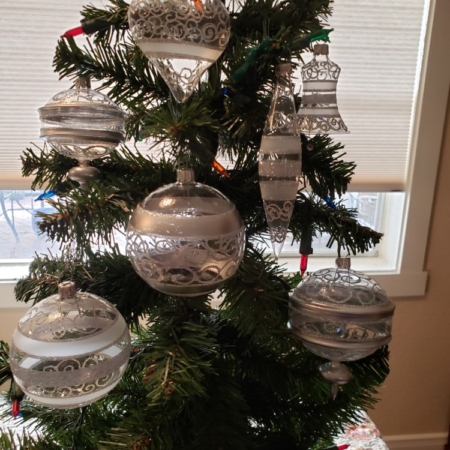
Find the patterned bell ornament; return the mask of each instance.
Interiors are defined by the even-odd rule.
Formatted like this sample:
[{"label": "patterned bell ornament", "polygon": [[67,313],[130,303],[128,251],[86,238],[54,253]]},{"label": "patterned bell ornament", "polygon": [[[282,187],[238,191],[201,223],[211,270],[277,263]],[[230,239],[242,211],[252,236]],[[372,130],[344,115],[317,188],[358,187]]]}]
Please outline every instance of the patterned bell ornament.
[{"label": "patterned bell ornament", "polygon": [[136,43],[147,57],[152,65],[166,82],[176,100],[181,103],[187,100],[199,82],[202,75],[221,55],[225,49],[230,37],[230,18],[226,8],[221,0],[133,0],[129,7],[129,22],[130,30]]},{"label": "patterned bell ornament", "polygon": [[350,258],[338,258],[336,261],[337,267],[317,271],[304,279],[290,294],[290,316],[289,325],[294,334],[303,341],[304,346],[317,355],[330,361],[320,366],[320,370],[325,379],[332,383],[332,393],[335,398],[338,386],[349,382],[352,377],[350,370],[340,361],[353,361],[367,357],[380,347],[389,343],[391,339],[392,320],[395,308],[394,304],[387,296],[384,290],[372,279],[363,273],[357,272],[350,268]]},{"label": "patterned bell ornament", "polygon": [[329,52],[328,44],[317,44],[314,48],[314,58],[302,67],[301,72],[303,84],[303,93],[301,105],[298,112],[299,118],[299,128],[301,132],[308,135],[323,134],[348,133],[349,132],[339,112],[336,93],[338,80],[341,70],[339,66],[330,60],[328,56]]},{"label": "patterned bell ornament", "polygon": [[77,291],[73,282],[65,281],[58,286],[59,293],[46,298],[32,307],[20,321],[13,335],[9,356],[11,369],[15,381],[25,394],[36,402],[52,408],[65,409],[76,408],[90,404],[102,398],[118,384],[127,367],[131,351],[130,335],[125,321],[117,309],[104,299],[90,293]]},{"label": "patterned bell ornament", "polygon": [[160,188],[149,195],[135,208],[127,228],[127,254],[136,272],[153,288],[168,295],[191,297],[203,295],[213,292],[226,280],[235,274],[243,258],[245,246],[245,234],[243,222],[235,206],[220,192],[206,185],[194,181],[193,171],[189,169],[177,170],[177,182]]},{"label": "patterned bell ornament", "polygon": [[291,79],[292,65],[284,62],[277,67],[277,79],[271,104],[261,142],[258,167],[260,188],[274,253],[277,258],[282,249],[285,240],[293,210],[302,169],[302,147],[298,129],[298,118],[296,112]]}]

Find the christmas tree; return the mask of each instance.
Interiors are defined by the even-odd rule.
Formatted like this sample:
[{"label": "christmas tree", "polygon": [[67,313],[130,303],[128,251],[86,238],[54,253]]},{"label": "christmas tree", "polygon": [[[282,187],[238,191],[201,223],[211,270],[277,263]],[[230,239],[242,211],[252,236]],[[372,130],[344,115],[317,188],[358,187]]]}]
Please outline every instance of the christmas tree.
[{"label": "christmas tree", "polygon": [[[64,249],[61,255],[37,255],[30,267],[30,275],[16,284],[16,300],[36,304],[58,291],[58,283],[72,279],[80,290],[99,295],[115,305],[128,324],[133,337],[128,369],[115,389],[95,403],[76,409],[52,409],[24,399],[21,406],[26,433],[18,442],[4,432],[0,438],[2,448],[91,450],[112,448],[165,450],[314,449],[326,448],[342,425],[355,420],[359,409],[372,406],[377,388],[388,374],[386,346],[364,359],[349,363],[354,378],[332,399],[329,385],[316,368],[325,361],[309,351],[287,326],[289,319],[289,292],[300,283],[301,274],[288,274],[269,250],[268,224],[258,177],[259,152],[280,63],[300,64],[304,52],[310,51],[313,41],[327,41],[326,20],[331,13],[330,0],[306,0],[226,2],[232,30],[223,52],[186,98],[161,77],[161,61],[149,61],[130,34],[129,5],[122,0],[110,0],[103,10],[87,5],[82,12],[84,32],[92,33],[88,46],[81,49],[70,35],[58,41],[53,67],[63,76],[74,80],[83,76],[97,82],[98,88],[127,112],[126,135],[128,142],[141,141],[156,151],[144,154],[124,145],[103,158],[91,162],[100,175],[83,189],[66,174],[78,163],[47,145],[40,153],[28,148],[23,155],[23,175],[34,177],[33,187],[56,191],[58,199],[48,200],[58,212],[41,215],[40,230]],[[177,168],[192,167],[196,181],[221,191],[235,206],[245,226],[245,251],[235,274],[219,286],[220,308],[211,306],[211,294],[195,296],[167,295],[151,287],[138,274],[124,251],[115,243],[116,236],[126,230],[132,211],[153,191],[176,180]],[[296,137],[302,145],[302,188],[297,192],[289,228],[293,240],[308,249],[311,236],[328,232],[330,246],[337,241],[339,252],[355,254],[369,250],[381,240],[381,234],[357,223],[357,211],[347,209],[338,199],[347,191],[355,166],[344,158],[343,147],[326,134],[300,135]],[[0,369],[1,383],[12,379],[7,344],[3,343]],[[200,14],[209,2],[193,1]],[[4,403],[2,417],[10,416],[10,403]],[[225,170],[217,161],[220,156],[229,162]],[[301,96],[294,94],[296,109],[300,106]]]}]

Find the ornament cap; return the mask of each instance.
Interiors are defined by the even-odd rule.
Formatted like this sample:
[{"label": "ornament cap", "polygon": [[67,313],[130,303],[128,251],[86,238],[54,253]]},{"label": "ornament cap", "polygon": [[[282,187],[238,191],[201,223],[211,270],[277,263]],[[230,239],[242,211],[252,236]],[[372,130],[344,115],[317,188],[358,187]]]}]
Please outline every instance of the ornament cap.
[{"label": "ornament cap", "polygon": [[193,182],[195,181],[195,177],[194,172],[192,169],[178,169],[177,172],[177,181],[183,183]]},{"label": "ornament cap", "polygon": [[74,282],[70,281],[64,281],[58,285],[58,291],[61,299],[70,299],[75,297],[76,293],[76,287]]},{"label": "ornament cap", "polygon": [[328,44],[316,44],[314,47],[314,54],[318,56],[319,55],[329,56],[329,48]]},{"label": "ornament cap", "polygon": [[292,64],[289,62],[283,62],[277,65],[276,72],[278,76],[287,76],[292,74],[292,69],[293,71]]},{"label": "ornament cap", "polygon": [[87,76],[80,76],[76,79],[75,84],[76,89],[91,89],[91,82],[89,77]]},{"label": "ornament cap", "polygon": [[351,258],[349,257],[345,258],[339,257],[334,261],[336,262],[336,266],[340,269],[349,270],[351,267]]}]

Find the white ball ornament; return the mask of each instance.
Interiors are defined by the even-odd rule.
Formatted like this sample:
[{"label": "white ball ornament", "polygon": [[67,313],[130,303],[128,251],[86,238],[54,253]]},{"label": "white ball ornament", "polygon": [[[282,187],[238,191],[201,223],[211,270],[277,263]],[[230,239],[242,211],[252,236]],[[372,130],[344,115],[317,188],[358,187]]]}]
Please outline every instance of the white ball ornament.
[{"label": "white ball ornament", "polygon": [[59,294],[51,296],[32,307],[20,321],[14,332],[10,352],[10,367],[16,382],[27,396],[38,403],[52,408],[67,409],[88,405],[102,398],[118,384],[127,367],[131,349],[130,337],[126,322],[114,306],[102,298],[89,293],[77,291],[73,282],[64,282],[59,285]]}]

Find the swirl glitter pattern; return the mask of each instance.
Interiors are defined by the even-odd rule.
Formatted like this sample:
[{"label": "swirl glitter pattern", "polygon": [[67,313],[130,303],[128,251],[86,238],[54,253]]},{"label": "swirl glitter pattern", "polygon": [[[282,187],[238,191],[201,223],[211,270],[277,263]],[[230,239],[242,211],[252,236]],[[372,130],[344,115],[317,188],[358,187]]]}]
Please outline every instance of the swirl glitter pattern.
[{"label": "swirl glitter pattern", "polygon": [[242,259],[245,245],[245,237],[243,229],[237,233],[226,235],[185,240],[181,238],[154,235],[150,236],[140,234],[134,231],[128,232],[127,247],[127,253],[137,273],[151,285],[156,284],[183,286],[187,287],[195,285],[203,287],[214,286],[218,283],[232,276],[236,271]]},{"label": "swirl glitter pattern", "polygon": [[328,58],[324,61],[318,61],[315,57],[313,60],[306,64],[302,68],[302,77],[303,81],[337,81],[339,77],[341,69],[338,65],[328,59]]},{"label": "swirl glitter pattern", "polygon": [[[264,201],[265,212],[270,231],[271,241],[281,243],[285,240],[294,205],[292,201],[276,202]],[[280,205],[277,203],[283,203]]]},{"label": "swirl glitter pattern", "polygon": [[112,152],[116,148],[116,144],[108,143],[97,143],[94,145],[85,145],[76,138],[72,139],[68,138],[58,139],[58,143],[51,140],[51,146],[62,155],[82,161],[88,161],[106,156]]},{"label": "swirl glitter pattern", "polygon": [[59,294],[51,296],[31,308],[19,322],[18,329],[21,334],[39,341],[49,342],[81,340],[99,333],[112,326],[118,318],[114,307],[99,297],[86,293],[78,292],[76,298],[61,302]]},{"label": "swirl glitter pattern", "polygon": [[230,21],[228,13],[223,4],[218,0],[201,2],[204,7],[200,8],[187,1],[140,0],[131,2],[129,13],[130,29],[134,38],[138,44],[144,40],[156,40],[184,42],[206,46],[215,47],[219,50],[223,50],[227,44],[230,36]]},{"label": "swirl glitter pattern", "polygon": [[366,307],[370,308],[391,303],[385,292],[375,281],[365,274],[351,270],[335,268],[329,268],[317,271],[305,279],[295,290],[294,295],[299,298],[308,303],[319,304],[329,306],[330,304],[336,307],[355,308]]},{"label": "swirl glitter pattern", "polygon": [[100,105],[106,105],[115,109],[117,109],[117,111],[121,111],[119,107],[112,101],[108,97],[97,91],[93,89],[71,89],[66,91],[63,91],[57,94],[48,102],[47,106],[64,105],[93,105],[91,104]]}]

